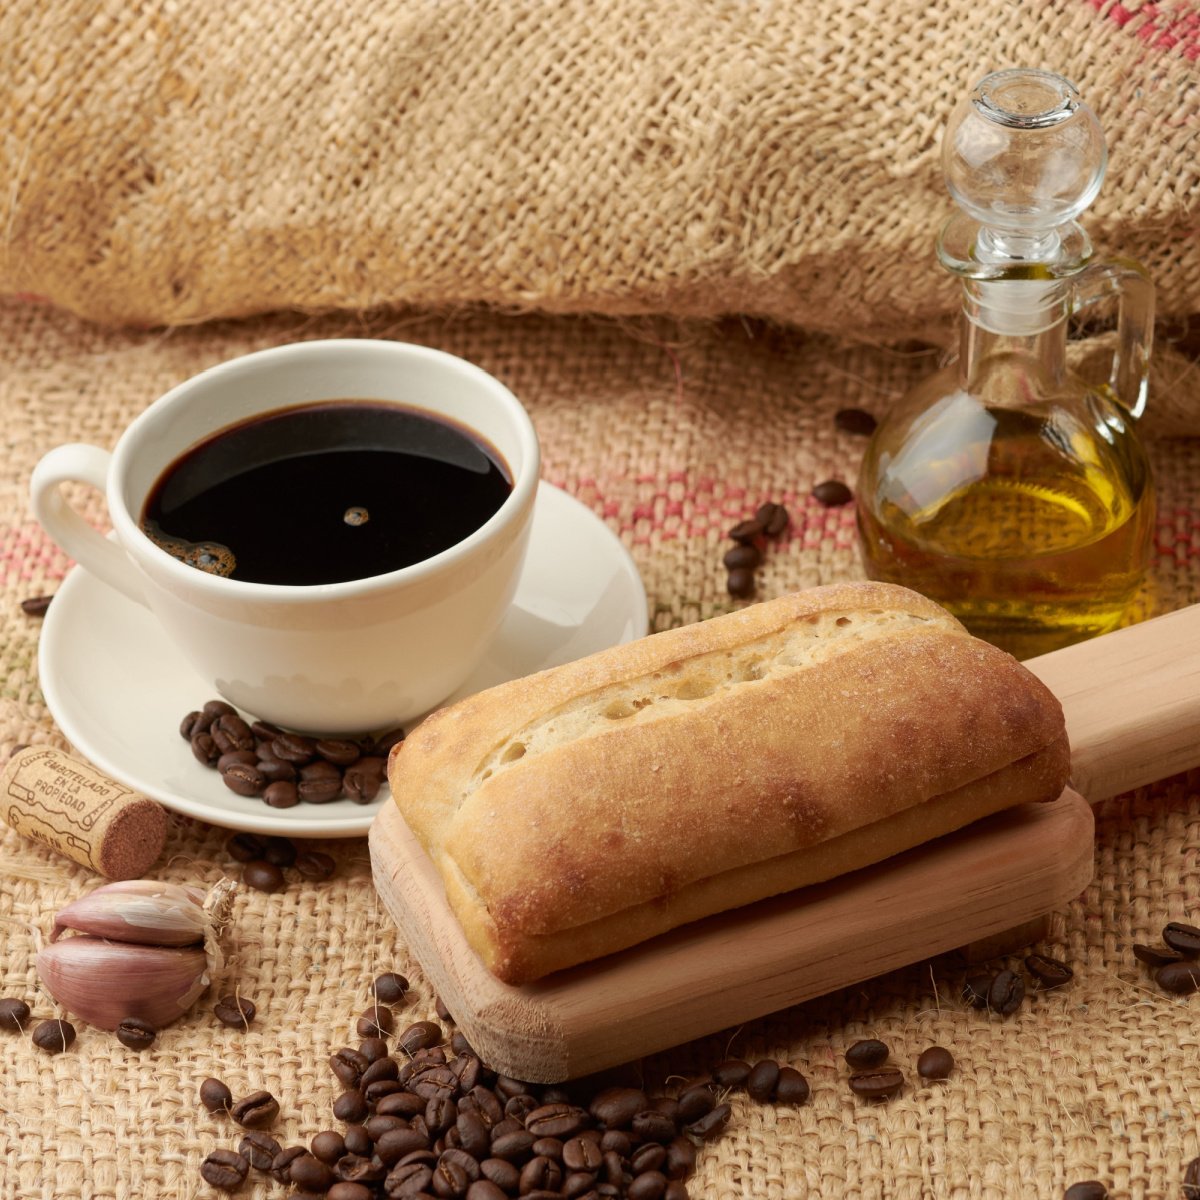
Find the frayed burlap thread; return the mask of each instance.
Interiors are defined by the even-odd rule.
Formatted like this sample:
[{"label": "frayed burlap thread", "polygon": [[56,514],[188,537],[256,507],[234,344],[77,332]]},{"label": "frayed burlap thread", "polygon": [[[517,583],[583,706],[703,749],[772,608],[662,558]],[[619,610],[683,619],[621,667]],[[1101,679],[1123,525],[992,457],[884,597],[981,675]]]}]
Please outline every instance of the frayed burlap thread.
[{"label": "frayed burlap thread", "polygon": [[[317,336],[385,336],[430,344],[469,357],[508,383],[529,407],[545,450],[545,477],[583,500],[627,545],[644,579],[656,629],[702,619],[730,608],[720,563],[728,527],[768,498],[788,504],[794,523],[760,572],[760,596],[859,575],[851,506],[825,509],[810,498],[812,484],[831,477],[853,484],[864,441],[836,430],[833,413],[850,404],[880,413],[936,360],[937,351],[852,349],[749,322],[623,324],[595,319],[414,314],[313,320],[293,315],[160,332],[105,331],[50,309],[0,304],[0,412],[6,467],[0,478],[0,679],[0,755],[19,742],[65,744],[44,704],[35,667],[39,622],[20,611],[21,598],[54,591],[69,565],[32,522],[25,497],[30,469],[51,445],[79,438],[110,447],[125,424],[165,389],[214,362],[269,345]],[[690,1195],[707,1200],[1057,1200],[1070,1183],[1098,1178],[1129,1200],[1180,1196],[1184,1164],[1199,1153],[1197,998],[1170,997],[1153,986],[1130,952],[1133,941],[1155,942],[1165,921],[1200,919],[1200,771],[1098,804],[1094,883],[1053,917],[1040,951],[1070,961],[1077,974],[1070,988],[1035,995],[1010,1019],[968,1008],[960,997],[967,966],[948,954],[653,1056],[640,1064],[648,1086],[669,1088],[729,1055],[789,1061],[810,1078],[812,1100],[796,1108],[755,1104],[735,1093],[729,1131],[701,1152]],[[225,1079],[237,1096],[262,1087],[279,1097],[282,1115],[270,1132],[289,1145],[330,1127],[338,1088],[325,1060],[336,1047],[356,1043],[354,1023],[380,970],[399,969],[415,984],[400,1021],[433,1018],[435,997],[374,895],[364,840],[319,843],[338,862],[338,876],[322,884],[291,878],[283,893],[239,895],[226,968],[207,998],[140,1055],[81,1021],[76,1045],[56,1058],[37,1052],[27,1036],[0,1032],[0,1200],[217,1200],[197,1172],[209,1150],[237,1146],[242,1130],[200,1108],[197,1088],[208,1075]],[[37,981],[33,958],[59,907],[99,881],[83,869],[9,832],[0,837],[0,995],[27,997],[37,1018],[59,1015]],[[1150,444],[1161,500],[1153,574],[1153,612],[1200,600],[1200,442],[1166,438]],[[208,884],[237,869],[217,828],[175,815],[155,878]],[[909,1080],[900,1096],[879,1105],[856,1100],[846,1086],[845,1048],[865,1036],[884,1039]],[[235,987],[259,1007],[249,1031],[230,1030],[213,1019],[212,1000]],[[958,1067],[945,1083],[920,1084],[914,1060],[931,1043],[951,1048]],[[238,1196],[275,1200],[286,1190],[254,1172]],[[81,497],[99,521],[103,504]]]}]

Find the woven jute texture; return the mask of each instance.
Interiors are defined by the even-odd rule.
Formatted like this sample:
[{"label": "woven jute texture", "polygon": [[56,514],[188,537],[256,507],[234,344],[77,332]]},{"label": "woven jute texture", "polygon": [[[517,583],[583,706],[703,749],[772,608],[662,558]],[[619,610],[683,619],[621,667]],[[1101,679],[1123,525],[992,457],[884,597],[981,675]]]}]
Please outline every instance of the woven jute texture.
[{"label": "woven jute texture", "polygon": [[[808,495],[819,480],[853,480],[863,441],[834,428],[834,411],[850,404],[881,413],[932,361],[921,348],[849,349],[749,322],[620,324],[589,318],[484,316],[276,317],[158,332],[107,332],[52,309],[0,304],[0,419],[6,463],[0,478],[0,558],[5,602],[0,614],[0,755],[19,742],[65,744],[40,694],[35,658],[40,626],[17,602],[55,589],[70,565],[34,524],[25,500],[29,473],[41,452],[68,439],[111,446],[125,424],[166,388],[210,364],[267,345],[319,336],[375,336],[422,342],[469,357],[508,383],[530,408],[545,451],[544,477],[581,499],[622,538],[644,578],[655,629],[707,618],[729,607],[720,560],[729,526],[767,499],[783,502],[794,517],[791,532],[768,553],[759,595],[859,576],[851,505],[824,509]],[[788,1061],[810,1077],[813,1099],[799,1108],[756,1104],[735,1093],[729,1131],[701,1153],[692,1196],[993,1200],[1058,1196],[1076,1180],[1105,1179],[1116,1197],[1179,1197],[1184,1164],[1200,1153],[1198,998],[1171,998],[1152,985],[1129,951],[1132,941],[1156,942],[1165,921],[1200,918],[1200,772],[1097,805],[1095,882],[1051,919],[1049,937],[1035,948],[1073,964],[1073,985],[1033,997],[1009,1019],[966,1008],[960,997],[964,965],[945,955],[644,1060],[650,1087],[704,1070],[728,1054]],[[80,1021],[76,1045],[54,1058],[35,1049],[27,1035],[0,1033],[0,1198],[214,1198],[197,1173],[209,1150],[236,1146],[241,1132],[199,1107],[197,1088],[207,1075],[226,1079],[236,1096],[265,1087],[282,1103],[273,1134],[286,1145],[336,1125],[330,1107],[339,1090],[325,1060],[336,1047],[357,1042],[353,1027],[377,972],[397,968],[415,983],[400,1021],[434,1017],[434,997],[373,892],[364,840],[320,843],[338,861],[338,876],[321,884],[291,878],[280,894],[239,893],[228,964],[209,997],[140,1054]],[[0,838],[0,995],[27,997],[38,1018],[57,1014],[35,977],[34,954],[57,909],[99,880],[11,831]],[[1200,599],[1199,443],[1178,439],[1150,443],[1161,502],[1151,611],[1167,611]],[[222,830],[176,815],[155,878],[210,884],[235,869]],[[886,1040],[910,1080],[901,1095],[881,1105],[857,1101],[847,1089],[843,1050],[866,1035]],[[212,1017],[212,997],[236,988],[259,1008],[249,1031],[227,1029]],[[931,1043],[951,1048],[959,1067],[945,1084],[918,1086],[913,1061]],[[282,1197],[284,1188],[253,1173],[240,1196]]]},{"label": "woven jute texture", "polygon": [[1034,5],[1001,0],[657,0],[218,0],[196,3],[7,0],[0,24],[0,291],[33,291],[97,320],[172,324],[265,311],[476,302],[561,313],[716,315],[747,312],[826,332],[904,327],[949,310],[953,289],[937,271],[912,272],[931,263],[934,231],[950,210],[938,160],[941,130],[955,105],[987,71],[1016,66],[1047,67],[1075,81],[1105,123],[1112,154],[1107,183],[1087,220],[1101,250],[1141,258],[1160,282],[1161,310],[1177,317],[1200,311],[1200,242],[1195,235],[1199,29],[1193,0],[1064,0]]}]

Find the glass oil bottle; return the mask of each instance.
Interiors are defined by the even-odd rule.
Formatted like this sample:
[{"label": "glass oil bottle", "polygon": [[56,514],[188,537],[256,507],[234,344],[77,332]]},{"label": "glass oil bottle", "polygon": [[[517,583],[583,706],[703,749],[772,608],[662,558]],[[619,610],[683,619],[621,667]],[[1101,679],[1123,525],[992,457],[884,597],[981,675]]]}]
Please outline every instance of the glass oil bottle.
[{"label": "glass oil bottle", "polygon": [[[880,422],[864,455],[857,488],[860,546],[868,575],[922,591],[952,611],[974,633],[1025,659],[1107,631],[1129,618],[1153,547],[1154,495],[1149,464],[1135,426],[1145,407],[1153,324],[1153,287],[1142,268],[1127,260],[1093,262],[1089,239],[1075,219],[1099,192],[1107,159],[1099,122],[1068,81],[1050,72],[1018,69],[989,74],[952,116],[942,146],[948,190],[963,211],[948,222],[938,242],[939,259],[963,284],[959,359],[919,385]],[[1114,297],[1117,302],[1118,342],[1108,383],[1089,387],[1066,368],[1068,319],[1088,305]]]}]

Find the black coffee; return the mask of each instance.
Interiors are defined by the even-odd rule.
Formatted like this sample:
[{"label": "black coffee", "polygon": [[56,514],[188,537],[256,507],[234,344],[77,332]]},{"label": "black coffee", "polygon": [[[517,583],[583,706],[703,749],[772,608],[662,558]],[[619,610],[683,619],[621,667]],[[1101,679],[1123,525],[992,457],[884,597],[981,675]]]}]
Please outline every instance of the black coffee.
[{"label": "black coffee", "polygon": [[351,401],[299,406],[256,417],[220,431],[176,460],[153,486],[141,518],[145,534],[177,558],[207,572],[258,583],[300,585],[328,584],[378,575],[428,559],[458,543],[486,523],[510,494],[513,482],[498,453],[464,428],[419,410],[381,402]]}]

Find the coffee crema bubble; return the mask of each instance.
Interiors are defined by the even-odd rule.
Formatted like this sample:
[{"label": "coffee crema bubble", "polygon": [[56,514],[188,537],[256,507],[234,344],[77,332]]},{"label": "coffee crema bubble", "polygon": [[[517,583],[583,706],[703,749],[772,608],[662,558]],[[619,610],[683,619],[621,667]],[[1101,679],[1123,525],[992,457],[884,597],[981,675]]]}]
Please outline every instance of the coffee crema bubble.
[{"label": "coffee crema bubble", "polygon": [[142,524],[143,533],[157,546],[180,562],[214,576],[227,577],[233,574],[237,564],[236,556],[228,547],[212,541],[193,543],[166,534],[152,522],[147,521]]}]

